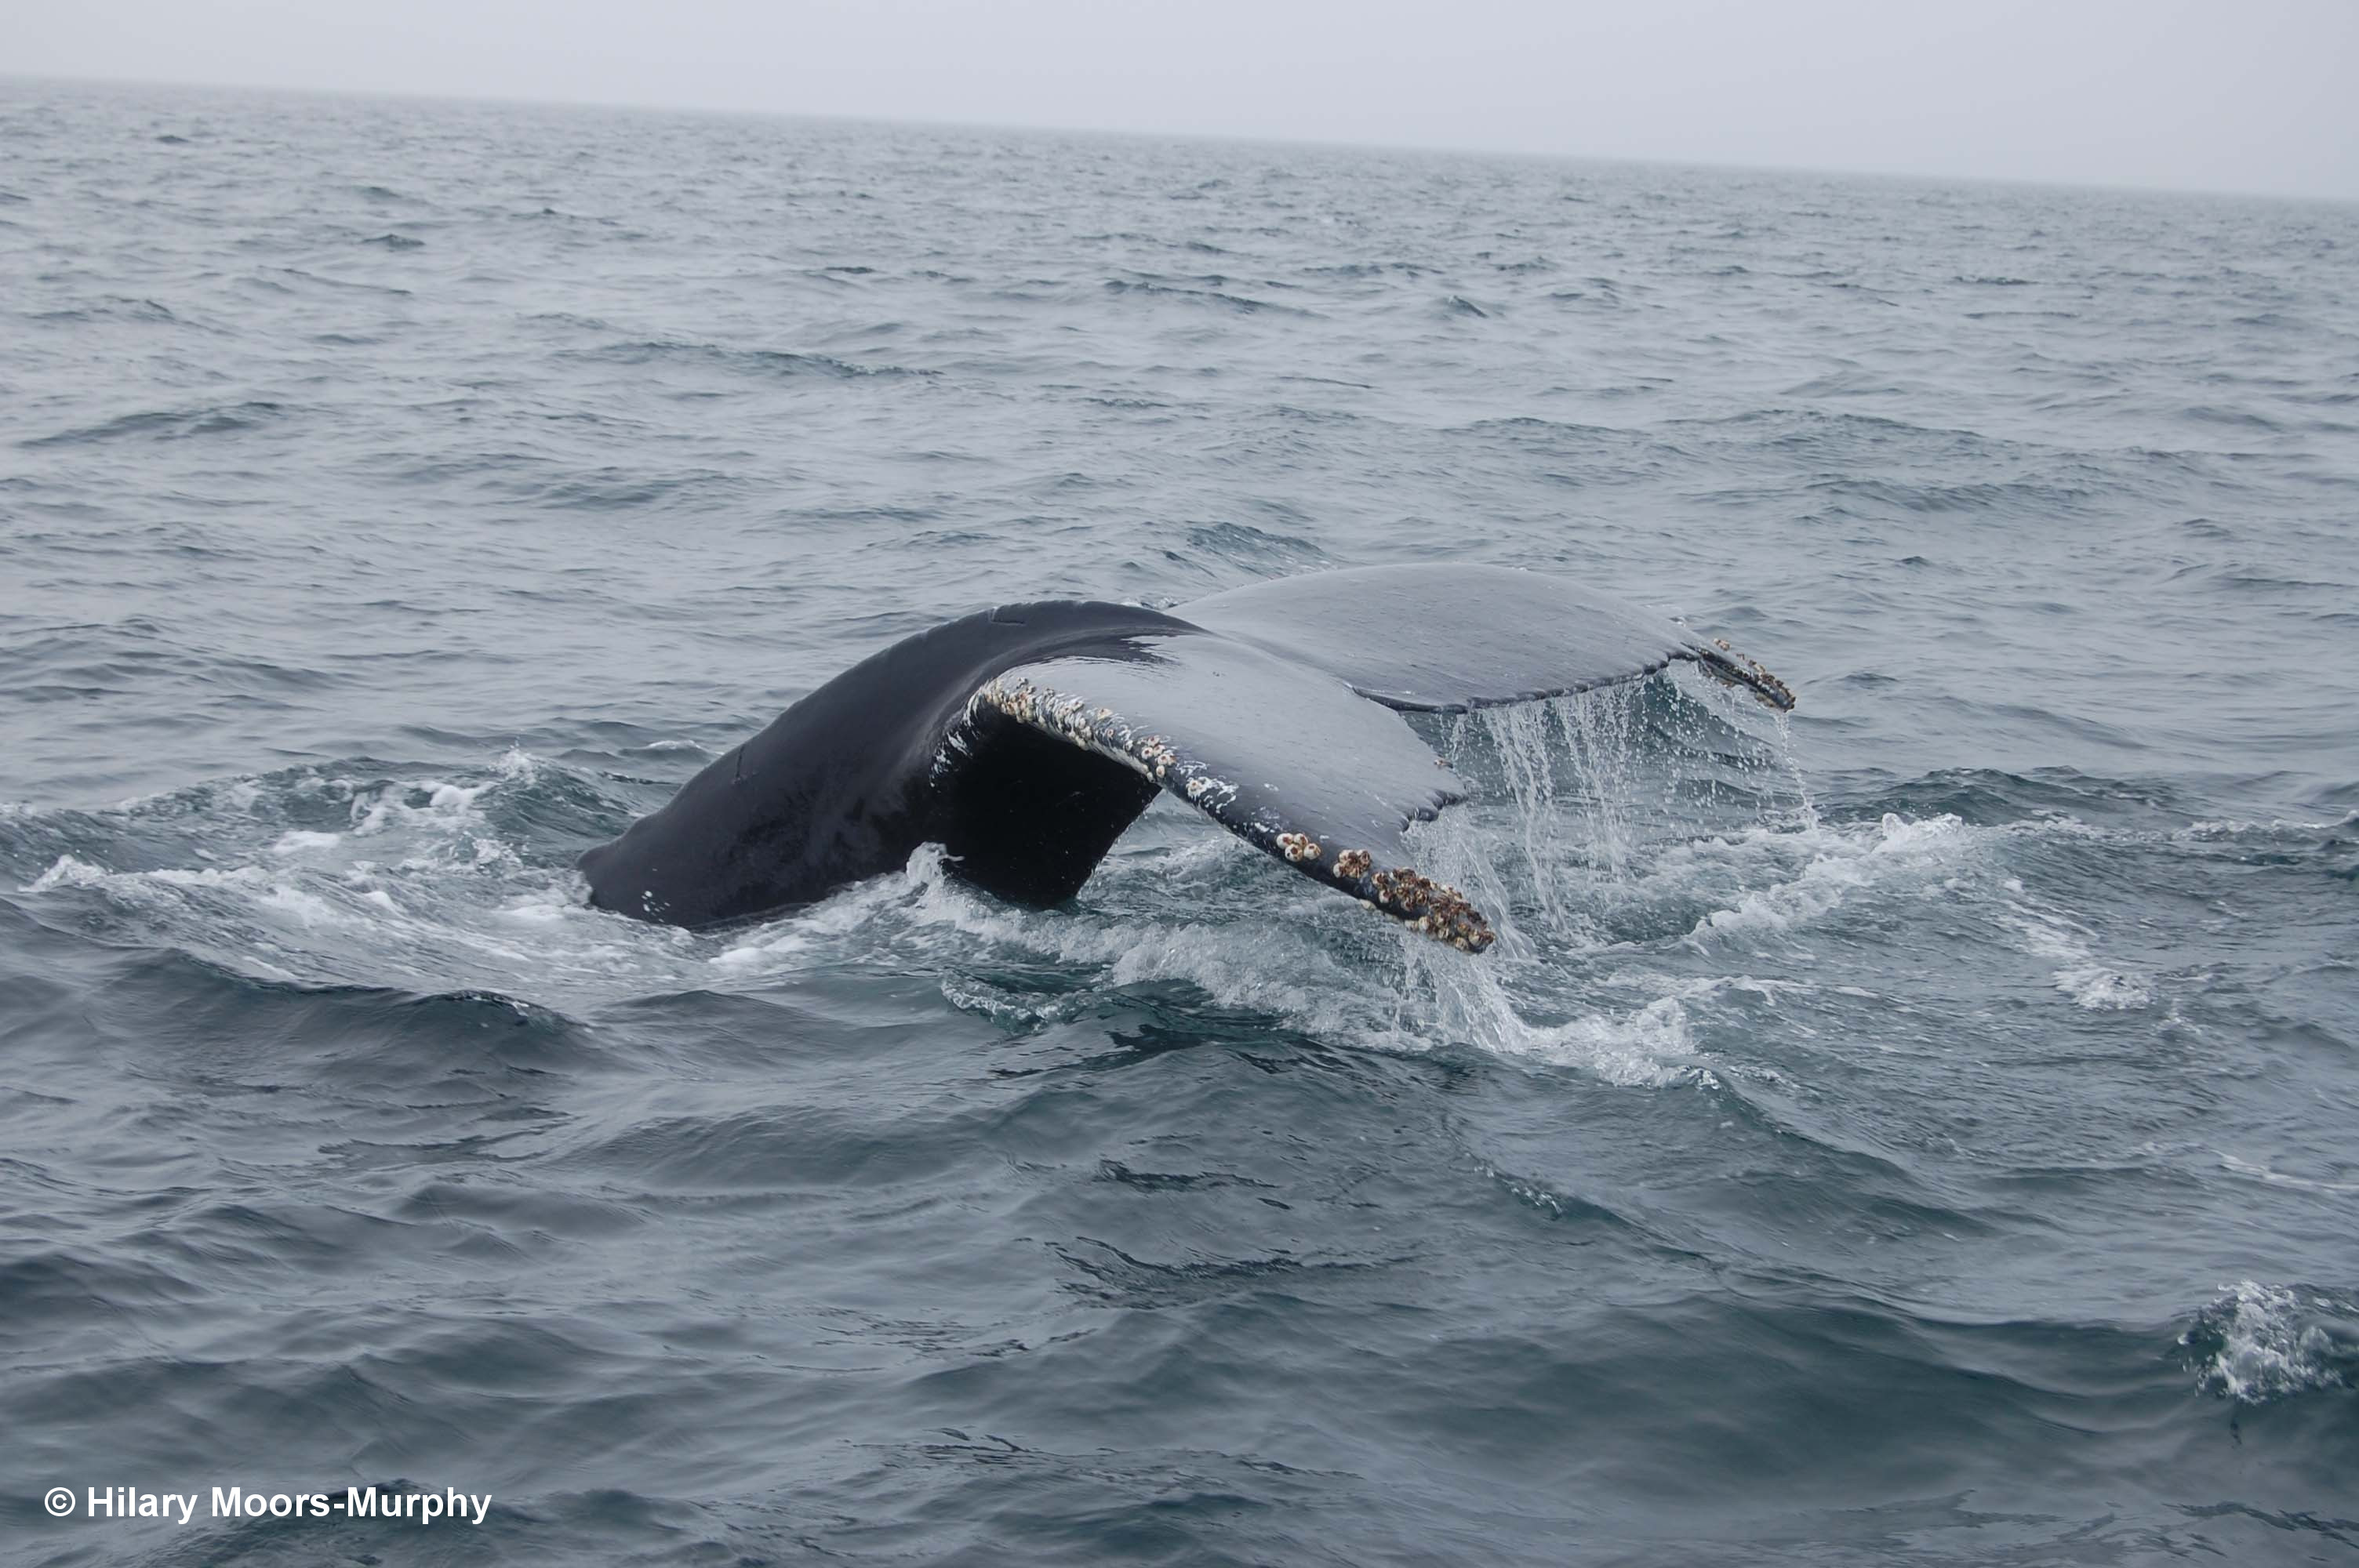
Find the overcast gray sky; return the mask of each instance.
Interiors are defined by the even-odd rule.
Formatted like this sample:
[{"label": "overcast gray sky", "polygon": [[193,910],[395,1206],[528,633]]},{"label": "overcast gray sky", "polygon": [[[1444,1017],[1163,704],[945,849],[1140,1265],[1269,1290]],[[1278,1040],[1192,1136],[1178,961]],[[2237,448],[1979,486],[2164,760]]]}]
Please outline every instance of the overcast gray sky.
[{"label": "overcast gray sky", "polygon": [[2359,197],[2359,0],[1207,0],[1151,5],[1114,0],[2,0],[0,70],[29,73],[1481,148],[1601,157]]}]

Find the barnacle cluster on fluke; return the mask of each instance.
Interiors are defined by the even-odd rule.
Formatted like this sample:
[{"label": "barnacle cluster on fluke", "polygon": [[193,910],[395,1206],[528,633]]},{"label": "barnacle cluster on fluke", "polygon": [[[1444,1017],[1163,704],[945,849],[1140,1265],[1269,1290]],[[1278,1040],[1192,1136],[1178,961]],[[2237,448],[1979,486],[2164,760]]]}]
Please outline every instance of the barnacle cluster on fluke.
[{"label": "barnacle cluster on fluke", "polygon": [[1752,656],[1736,652],[1726,639],[1712,639],[1712,647],[1716,653],[1698,657],[1697,664],[1719,679],[1746,688],[1765,706],[1782,712],[1796,707],[1793,690]]},{"label": "barnacle cluster on fluke", "polygon": [[[1192,804],[1203,805],[1208,793],[1234,795],[1237,786],[1210,774],[1201,761],[1189,757],[1162,735],[1128,721],[1114,709],[1023,676],[988,680],[969,701],[969,718],[982,707],[1116,762],[1160,784],[1173,787]],[[1405,865],[1379,871],[1370,849],[1343,849],[1323,869],[1326,849],[1313,833],[1284,828],[1242,835],[1272,853],[1401,922],[1411,930],[1470,953],[1484,951],[1496,935],[1487,920],[1459,890]]]},{"label": "barnacle cluster on fluke", "polygon": [[1019,677],[1013,680],[995,678],[984,684],[967,704],[970,718],[977,706],[988,706],[1012,719],[1125,766],[1158,784],[1170,783],[1175,769],[1181,773],[1178,786],[1190,802],[1201,804],[1207,792],[1220,787],[1220,782],[1206,775],[1200,764],[1188,764],[1165,737],[1128,723],[1109,708],[1091,705],[1085,698]]},{"label": "barnacle cluster on fluke", "polygon": [[1492,945],[1495,934],[1485,917],[1453,886],[1434,881],[1405,866],[1375,872],[1368,878],[1370,901],[1413,929],[1466,952],[1481,952]]}]

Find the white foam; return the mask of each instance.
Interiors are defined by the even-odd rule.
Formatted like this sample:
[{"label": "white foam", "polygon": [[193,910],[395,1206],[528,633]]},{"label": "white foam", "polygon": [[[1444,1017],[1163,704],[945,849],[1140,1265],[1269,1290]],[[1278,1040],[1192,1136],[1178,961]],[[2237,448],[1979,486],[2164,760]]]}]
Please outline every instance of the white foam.
[{"label": "white foam", "polygon": [[[1782,995],[1810,995],[1821,988],[1808,982],[1740,975],[1708,977],[1676,977],[1638,970],[1618,970],[1603,977],[1606,984],[1650,990],[1685,1001],[1700,1001],[1725,992],[1752,993],[1775,1007]],[[1864,996],[1870,994],[1852,988],[1834,988]]]},{"label": "white foam", "polygon": [[2052,976],[2054,985],[2082,1008],[2093,1011],[2133,1011],[2147,1007],[2153,1000],[2153,991],[2144,981],[2123,972],[2093,966],[2060,968]]},{"label": "white foam", "polygon": [[809,950],[810,945],[806,939],[797,936],[788,936],[771,941],[747,943],[731,948],[707,960],[712,968],[739,972],[774,966],[781,960]]},{"label": "white foam", "polygon": [[477,818],[476,803],[485,794],[500,785],[506,778],[495,778],[470,786],[435,780],[387,784],[370,795],[353,795],[353,837],[370,837],[397,828],[424,826],[449,827]]},{"label": "white foam", "polygon": [[1584,1006],[1575,1016],[1553,1022],[1535,1021],[1508,989],[1506,966],[1469,962],[1422,937],[1401,936],[1406,995],[1396,1000],[1392,1022],[1371,1032],[1378,1043],[1417,1051],[1444,1042],[1473,1045],[1498,1055],[1586,1070],[1611,1083],[1629,1087],[1660,1087],[1686,1081],[1709,1082],[1712,1076],[1693,1060],[1699,1051],[1687,1008],[1677,995],[1658,996],[1629,1011]]},{"label": "white foam", "polygon": [[1533,1026],[1486,1041],[1494,1050],[1554,1064],[1582,1067],[1613,1083],[1628,1086],[1661,1086],[1684,1081],[1710,1081],[1708,1076],[1685,1060],[1697,1054],[1697,1045],[1686,1009],[1678,999],[1663,996],[1629,1013],[1599,1013],[1552,1026]]},{"label": "white foam", "polygon": [[2188,843],[2226,842],[2247,838],[2268,839],[2307,838],[2359,826],[2359,809],[2330,821],[2306,821],[2274,817],[2265,824],[2254,819],[2200,819],[2170,834],[2172,840]]},{"label": "white foam", "polygon": [[1938,874],[1973,846],[1974,834],[1951,814],[1919,821],[1886,813],[1869,832],[1815,826],[1783,831],[1762,826],[1737,835],[1706,839],[1669,852],[1663,859],[1661,875],[1674,876],[1699,871],[1702,862],[1768,849],[1782,855],[1803,849],[1810,857],[1788,878],[1742,892],[1731,905],[1707,913],[1694,926],[1693,936],[1788,932],[1821,919],[1862,892],[1897,879],[1942,885]]},{"label": "white foam", "polygon": [[290,916],[305,925],[351,924],[347,919],[319,896],[282,884],[274,884],[256,898],[256,905]]},{"label": "white foam", "polygon": [[[1096,967],[1103,983],[1114,988],[1175,980],[1194,986],[1222,1005],[1277,1012],[1314,1029],[1347,1033],[1369,1022],[1370,976],[1306,939],[1274,941],[1257,922],[1159,921],[1021,910],[989,903],[948,875],[936,845],[919,850],[896,884],[905,902],[901,913],[919,928],[933,928],[1071,966]],[[1288,911],[1288,925],[1333,914],[1333,906],[1305,883],[1309,895]],[[841,896],[821,910],[849,902]]]},{"label": "white foam", "polygon": [[2254,1178],[2266,1184],[2323,1195],[2344,1195],[2359,1194],[2359,1183],[2335,1183],[2298,1176],[2279,1172],[2264,1165],[2249,1162],[2222,1151],[2216,1151],[2223,1169],[2234,1173]]},{"label": "white foam", "polygon": [[[307,773],[270,781],[266,788],[218,787],[211,799],[244,795],[257,815],[294,799],[346,802],[353,826],[349,834],[292,828],[244,848],[190,846],[197,865],[119,872],[70,854],[58,858],[26,892],[94,891],[106,901],[108,919],[124,924],[142,940],[164,939],[234,968],[279,980],[494,989],[603,995],[663,989],[682,933],[619,922],[588,922],[577,874],[527,865],[482,816],[489,793],[530,782],[543,763],[513,750],[480,782],[353,782]],[[237,827],[214,813],[212,828]]]},{"label": "white foam", "polygon": [[2199,1370],[2199,1386],[2240,1401],[2259,1402],[2310,1390],[2344,1386],[2353,1358],[2349,1336],[2340,1339],[2327,1326],[2342,1310],[2332,1299],[2247,1280],[2221,1287],[2224,1293],[2179,1341],[2183,1346],[2210,1346],[2211,1356]]},{"label": "white foam", "polygon": [[[832,963],[935,975],[951,1004],[1006,1019],[1078,1016],[1122,989],[1176,983],[1318,1036],[1400,1052],[1470,1047],[1636,1087],[1712,1082],[1707,1046],[1716,1023],[1812,989],[1776,972],[1780,959],[1810,960],[1789,945],[1719,975],[1692,975],[1693,953],[1663,951],[1690,924],[1690,948],[1797,929],[1854,899],[1952,895],[2004,829],[1969,828],[1953,817],[1827,826],[1807,811],[1769,821],[1751,783],[1735,798],[1763,820],[1700,839],[1682,812],[1633,814],[1646,774],[1635,766],[1637,704],[1623,696],[1594,714],[1589,698],[1465,730],[1499,750],[1512,796],[1422,826],[1411,836],[1420,865],[1465,888],[1501,925],[1500,945],[1472,962],[1286,871],[1176,805],[1160,807],[1098,871],[1077,907],[1032,911],[1002,904],[949,876],[937,848],[921,849],[900,872],[866,880],[809,909],[716,938],[589,908],[578,874],[527,864],[492,822],[499,795],[562,768],[513,749],[471,781],[289,777],[274,782],[257,811],[300,798],[345,806],[347,832],[269,829],[222,846],[239,864],[118,874],[65,855],[35,888],[100,888],[130,924],[251,970],[266,952],[281,979],[508,990],[565,1008],[691,987],[757,988]],[[1009,976],[1053,967],[1066,979],[1049,989]]]},{"label": "white foam", "polygon": [[45,892],[58,888],[76,886],[88,887],[102,885],[110,874],[103,868],[82,860],[70,854],[61,856],[32,881],[23,885],[20,891],[30,892]]},{"label": "white foam", "polygon": [[2082,1008],[2093,1011],[2133,1011],[2149,1006],[2154,999],[2151,988],[2139,976],[2099,963],[2092,945],[2095,934],[2060,914],[2010,899],[2007,905],[2016,914],[2015,924],[2025,950],[2034,956],[2062,961],[2051,976],[2051,983]]},{"label": "white foam", "polygon": [[191,869],[162,868],[148,871],[109,873],[107,882],[117,885],[148,883],[179,888],[210,888],[260,889],[272,886],[269,873],[251,865]]},{"label": "white foam", "polygon": [[[240,896],[250,909],[306,927],[352,925],[354,920],[319,894],[286,881],[258,866],[163,868],[136,871],[113,871],[65,855],[23,891],[38,893],[66,887],[101,890],[121,903],[163,914],[186,903],[188,894],[225,892]],[[271,965],[269,979],[295,979],[281,967]]]}]

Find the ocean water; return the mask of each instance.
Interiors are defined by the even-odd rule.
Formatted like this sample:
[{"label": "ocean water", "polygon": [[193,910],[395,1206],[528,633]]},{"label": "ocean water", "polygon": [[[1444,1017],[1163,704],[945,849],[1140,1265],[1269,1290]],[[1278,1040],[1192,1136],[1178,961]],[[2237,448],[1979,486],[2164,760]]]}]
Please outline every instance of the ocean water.
[{"label": "ocean water", "polygon": [[[2359,207],[1325,148],[0,81],[0,1560],[11,1563],[1872,1563],[2352,1561],[2359,1533]],[[933,856],[757,928],[692,935],[590,911],[571,863],[815,684],[890,639],[995,600],[1072,594],[1166,604],[1282,573],[1430,559],[1556,570],[1730,637],[1797,688],[1786,722],[1692,676],[1425,728],[1484,787],[1429,846],[1505,920],[1477,960],[1395,933],[1168,803],[1149,811],[1070,907],[1016,910],[948,881]],[[55,1487],[492,1494],[484,1522],[48,1517]]]}]

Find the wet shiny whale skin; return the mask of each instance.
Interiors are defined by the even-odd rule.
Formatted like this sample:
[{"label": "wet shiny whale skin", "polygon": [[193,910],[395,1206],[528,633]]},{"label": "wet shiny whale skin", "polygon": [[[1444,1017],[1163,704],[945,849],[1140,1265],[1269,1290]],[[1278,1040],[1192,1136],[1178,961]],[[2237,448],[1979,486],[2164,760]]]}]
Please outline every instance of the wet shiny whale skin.
[{"label": "wet shiny whale skin", "polygon": [[580,861],[600,907],[693,927],[759,917],[900,866],[920,843],[941,842],[954,871],[988,891],[1032,905],[1070,898],[1158,787],[1169,790],[1267,854],[1439,939],[1473,952],[1491,944],[1490,924],[1455,890],[1417,871],[1403,829],[1463,797],[1463,788],[1394,710],[1459,711],[1547,697],[1646,676],[1678,658],[1697,661],[1783,708],[1792,697],[1767,671],[1680,627],[1554,577],[1484,566],[1356,568],[1269,580],[1164,611],[1094,601],[1047,601],[998,607],[922,632],[848,669],[690,781],[671,802]]}]

